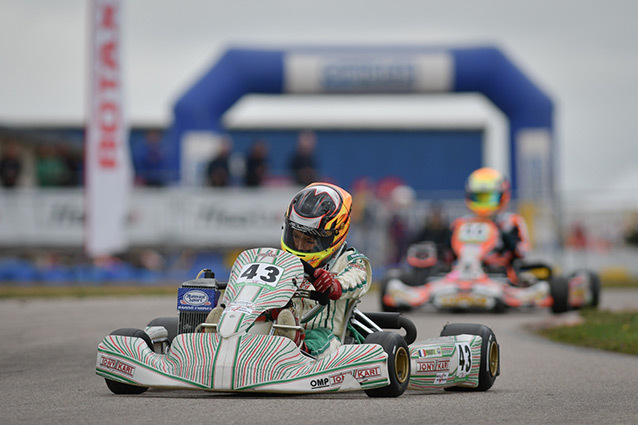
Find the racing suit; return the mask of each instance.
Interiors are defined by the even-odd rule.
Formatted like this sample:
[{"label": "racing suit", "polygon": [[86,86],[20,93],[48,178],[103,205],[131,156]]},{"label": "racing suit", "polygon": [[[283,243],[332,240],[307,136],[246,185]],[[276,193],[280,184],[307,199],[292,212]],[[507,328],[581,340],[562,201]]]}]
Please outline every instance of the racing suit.
[{"label": "racing suit", "polygon": [[[335,276],[341,285],[342,291],[341,297],[336,300],[330,300],[322,312],[304,325],[306,333],[305,338],[306,349],[310,354],[320,357],[325,356],[341,345],[340,337],[347,323],[346,313],[354,300],[358,300],[369,290],[372,280],[371,266],[367,257],[359,252],[354,248],[345,245],[323,267]],[[300,315],[314,306],[316,302],[304,299],[303,301],[297,300],[296,308]],[[302,285],[303,289],[312,289],[311,284],[305,280]]]},{"label": "racing suit", "polygon": [[[518,277],[513,267],[513,261],[518,258],[524,258],[530,250],[530,245],[527,227],[522,215],[510,212],[501,212],[490,218],[499,230],[500,236],[494,249],[486,255],[483,261],[486,266],[492,268],[504,268],[509,278],[514,284],[518,283]],[[455,227],[464,221],[475,216],[469,215],[457,219],[452,223],[451,230],[454,232]]]}]

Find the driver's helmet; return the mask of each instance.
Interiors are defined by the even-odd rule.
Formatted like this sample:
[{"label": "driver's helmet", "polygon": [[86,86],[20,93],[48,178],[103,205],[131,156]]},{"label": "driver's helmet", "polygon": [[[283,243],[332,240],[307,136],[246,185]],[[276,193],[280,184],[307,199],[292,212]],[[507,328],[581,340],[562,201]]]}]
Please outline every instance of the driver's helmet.
[{"label": "driver's helmet", "polygon": [[285,213],[281,244],[282,249],[299,257],[315,267],[319,267],[334,254],[343,245],[350,227],[350,219],[352,203],[352,197],[348,192],[335,185],[327,183],[312,183],[300,191],[294,196]]},{"label": "driver's helmet", "polygon": [[476,170],[470,174],[467,180],[465,189],[466,193],[466,205],[475,214],[482,217],[489,217],[504,209],[507,205],[511,196],[510,191],[510,185],[506,177],[499,171],[492,168],[485,167]]}]

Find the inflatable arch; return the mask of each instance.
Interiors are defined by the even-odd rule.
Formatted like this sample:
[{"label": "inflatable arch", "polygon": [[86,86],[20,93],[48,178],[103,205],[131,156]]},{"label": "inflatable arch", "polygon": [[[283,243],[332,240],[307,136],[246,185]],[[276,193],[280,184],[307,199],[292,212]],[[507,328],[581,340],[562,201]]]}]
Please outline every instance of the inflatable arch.
[{"label": "inflatable arch", "polygon": [[527,198],[551,197],[553,190],[553,104],[549,97],[538,87],[497,48],[491,46],[455,48],[405,46],[383,47],[330,47],[267,49],[233,48],[226,51],[212,68],[181,97],[174,106],[174,121],[168,133],[173,161],[171,168],[175,180],[179,180],[180,146],[183,136],[190,131],[224,132],[221,120],[223,115],[238,99],[247,94],[385,94],[475,92],[481,93],[500,109],[509,120],[510,170],[505,170],[511,178],[515,196]]}]

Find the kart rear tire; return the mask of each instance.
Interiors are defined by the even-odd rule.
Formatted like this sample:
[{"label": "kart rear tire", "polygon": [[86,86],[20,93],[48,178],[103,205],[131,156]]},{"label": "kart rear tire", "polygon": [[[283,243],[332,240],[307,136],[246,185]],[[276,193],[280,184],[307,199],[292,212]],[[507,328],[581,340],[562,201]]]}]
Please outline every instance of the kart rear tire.
[{"label": "kart rear tire", "polygon": [[554,276],[550,281],[550,293],[553,299],[551,309],[554,314],[558,314],[566,312],[570,309],[569,304],[569,284],[567,278],[560,276]]},{"label": "kart rear tire", "polygon": [[480,324],[458,323],[454,323],[445,325],[439,336],[453,336],[465,334],[480,336],[482,338],[481,351],[481,362],[479,370],[479,382],[478,386],[474,388],[457,386],[453,387],[443,388],[447,391],[487,391],[492,387],[495,381],[496,377],[500,375],[500,348],[495,335],[490,327]]},{"label": "kart rear tire", "polygon": [[[140,394],[148,390],[148,387],[132,385],[112,380],[105,378],[106,385],[113,393],[119,395],[124,394],[128,395],[133,394]],[[142,330],[133,328],[121,328],[110,333],[110,335],[114,335],[135,337],[143,339],[151,350],[153,350],[153,344],[148,334]]]},{"label": "kart rear tire", "polygon": [[388,355],[388,371],[390,382],[387,386],[383,387],[364,390],[369,397],[397,397],[404,393],[407,388],[409,383],[411,362],[409,348],[403,337],[396,333],[383,331],[369,334],[364,341],[365,344],[376,344],[381,345],[384,350]]},{"label": "kart rear tire", "polygon": [[178,317],[160,317],[152,320],[148,323],[148,326],[162,326],[167,330],[168,334],[168,339],[169,345],[178,333]]},{"label": "kart rear tire", "polygon": [[589,288],[591,292],[592,296],[592,301],[590,305],[586,306],[587,307],[596,309],[599,305],[600,299],[601,284],[600,277],[592,271],[583,269],[575,271],[572,275],[573,276],[580,274],[584,274],[589,282]]}]

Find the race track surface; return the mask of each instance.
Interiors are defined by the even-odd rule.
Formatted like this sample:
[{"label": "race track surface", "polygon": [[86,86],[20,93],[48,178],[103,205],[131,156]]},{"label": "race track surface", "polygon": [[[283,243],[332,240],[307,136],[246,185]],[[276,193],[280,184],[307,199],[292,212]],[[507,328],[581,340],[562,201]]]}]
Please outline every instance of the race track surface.
[{"label": "race track surface", "polygon": [[[5,424],[93,424],[116,423],[145,424],[177,423],[309,425],[330,423],[346,424],[440,424],[444,423],[589,424],[638,424],[638,357],[563,345],[547,341],[528,332],[525,327],[551,319],[550,311],[512,312],[505,314],[445,314],[433,312],[416,312],[408,315],[417,324],[420,339],[436,336],[447,322],[483,323],[493,329],[501,346],[501,373],[491,390],[481,393],[461,393],[438,390],[425,392],[409,391],[397,399],[370,399],[362,392],[304,396],[266,395],[150,390],[140,396],[116,396],[109,391],[102,378],[95,375],[96,347],[101,339],[115,329],[123,327],[143,328],[147,322],[156,317],[176,315],[176,300],[170,297],[114,299],[110,298],[17,301],[0,301],[0,423]],[[638,308],[638,290],[607,290],[602,293],[602,308]],[[377,293],[365,297],[361,311],[378,310]]]}]

